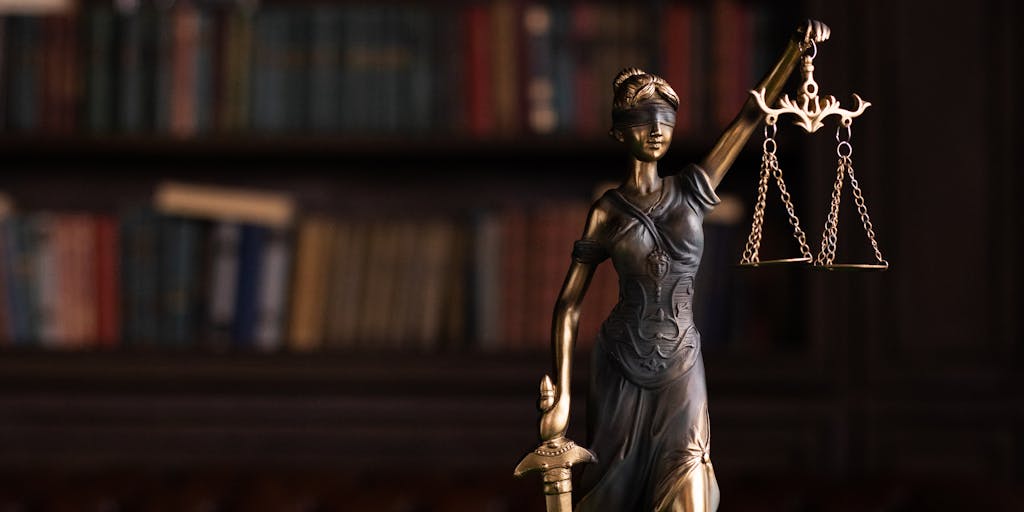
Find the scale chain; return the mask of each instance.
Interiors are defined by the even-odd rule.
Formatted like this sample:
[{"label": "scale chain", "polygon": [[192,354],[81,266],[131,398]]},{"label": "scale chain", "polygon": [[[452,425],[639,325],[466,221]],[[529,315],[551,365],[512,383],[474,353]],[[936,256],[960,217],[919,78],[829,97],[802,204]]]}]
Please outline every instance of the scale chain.
[{"label": "scale chain", "polygon": [[778,164],[778,160],[776,155],[773,151],[770,156],[770,164],[774,172],[774,176],[783,202],[789,218],[789,223],[793,228],[795,236],[800,246],[800,251],[803,257],[810,259],[812,258],[812,254],[806,240],[806,236],[801,227],[788,191],[785,184],[782,171]]},{"label": "scale chain", "polygon": [[766,195],[770,173],[768,161],[769,154],[766,148],[762,158],[762,162],[760,176],[758,186],[758,194],[754,212],[751,231],[746,245],[744,251],[741,263],[755,263],[759,261],[759,248],[762,236],[764,210],[766,203]]},{"label": "scale chain", "polygon": [[874,252],[875,257],[880,264],[887,264],[882,255],[878,246],[873,228],[862,192],[854,175],[854,171],[850,157],[846,157],[847,161],[847,171],[849,175],[851,187],[854,197],[858,212],[861,218],[864,228]]},{"label": "scale chain", "polygon": [[821,249],[815,264],[818,265],[831,265],[834,261],[836,250],[839,215],[839,209],[844,176],[846,172],[846,167],[849,157],[847,156],[841,156],[838,167],[831,202],[830,211],[826,219],[825,227],[822,239]]}]

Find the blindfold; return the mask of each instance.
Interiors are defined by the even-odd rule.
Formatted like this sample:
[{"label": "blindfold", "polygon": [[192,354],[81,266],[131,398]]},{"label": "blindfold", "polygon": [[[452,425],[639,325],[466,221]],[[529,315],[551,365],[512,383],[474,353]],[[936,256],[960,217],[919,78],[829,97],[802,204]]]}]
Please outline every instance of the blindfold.
[{"label": "blindfold", "polygon": [[648,125],[658,123],[668,125],[674,127],[676,120],[676,112],[668,105],[662,102],[652,102],[639,105],[631,109],[623,111],[613,111],[612,115],[613,127],[626,129],[637,126]]}]

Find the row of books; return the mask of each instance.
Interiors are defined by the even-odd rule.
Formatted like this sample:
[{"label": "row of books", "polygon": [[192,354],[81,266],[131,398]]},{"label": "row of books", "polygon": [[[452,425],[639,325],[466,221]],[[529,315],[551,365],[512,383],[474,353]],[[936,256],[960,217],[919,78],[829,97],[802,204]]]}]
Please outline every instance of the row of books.
[{"label": "row of books", "polygon": [[[340,218],[305,218],[292,229],[158,215],[149,209],[132,210],[119,216],[85,213],[45,212],[9,215],[0,226],[0,340],[7,345],[67,349],[145,347],[278,350],[347,349],[435,349],[470,343],[485,349],[519,348],[547,342],[554,300],[567,265],[574,234],[581,229],[585,206],[549,206],[528,212],[481,213],[471,222],[454,219],[377,221]],[[607,285],[595,285],[605,302],[614,301],[616,291]],[[591,339],[597,327],[583,329]]]},{"label": "row of books", "polygon": [[682,133],[703,132],[725,124],[738,111],[748,92],[790,35],[768,4],[723,0],[708,2],[523,2],[508,0],[431,5],[330,2],[277,3],[163,2],[144,0],[133,2],[84,2],[77,10],[43,16],[8,15],[0,19],[0,123],[8,131],[53,134],[151,133],[190,137],[213,133],[403,134],[452,133],[481,137],[560,132],[598,136],[608,130],[612,79],[624,67],[642,67],[663,75],[679,93],[682,103],[677,129]]}]

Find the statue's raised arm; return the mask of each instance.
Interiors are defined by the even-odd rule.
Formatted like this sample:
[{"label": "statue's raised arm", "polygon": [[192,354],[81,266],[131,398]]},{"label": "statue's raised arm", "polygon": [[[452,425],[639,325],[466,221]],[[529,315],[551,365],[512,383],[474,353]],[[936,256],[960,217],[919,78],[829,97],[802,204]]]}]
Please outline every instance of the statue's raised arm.
[{"label": "statue's raised arm", "polygon": [[[717,187],[757,126],[762,122],[764,114],[752,96],[747,100],[738,114],[700,164],[707,174],[713,187]],[[797,28],[779,59],[774,66],[753,90],[765,90],[765,102],[770,105],[777,100],[786,81],[795,68],[803,52],[810,48],[812,43],[819,43],[829,39],[830,29],[824,23],[814,20],[807,20]]]}]

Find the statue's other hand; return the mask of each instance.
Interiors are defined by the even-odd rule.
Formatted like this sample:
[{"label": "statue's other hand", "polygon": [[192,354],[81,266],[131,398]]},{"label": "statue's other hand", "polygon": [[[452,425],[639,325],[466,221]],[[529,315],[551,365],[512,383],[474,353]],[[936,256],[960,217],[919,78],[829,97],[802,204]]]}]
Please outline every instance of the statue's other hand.
[{"label": "statue's other hand", "polygon": [[820,43],[829,39],[830,33],[830,28],[822,22],[817,20],[808,19],[798,26],[794,35],[794,40],[808,45],[812,42],[816,43]]},{"label": "statue's other hand", "polygon": [[570,400],[568,396],[561,396],[549,407],[543,411],[540,421],[540,437],[542,441],[547,441],[564,435],[567,429],[570,407]]}]

